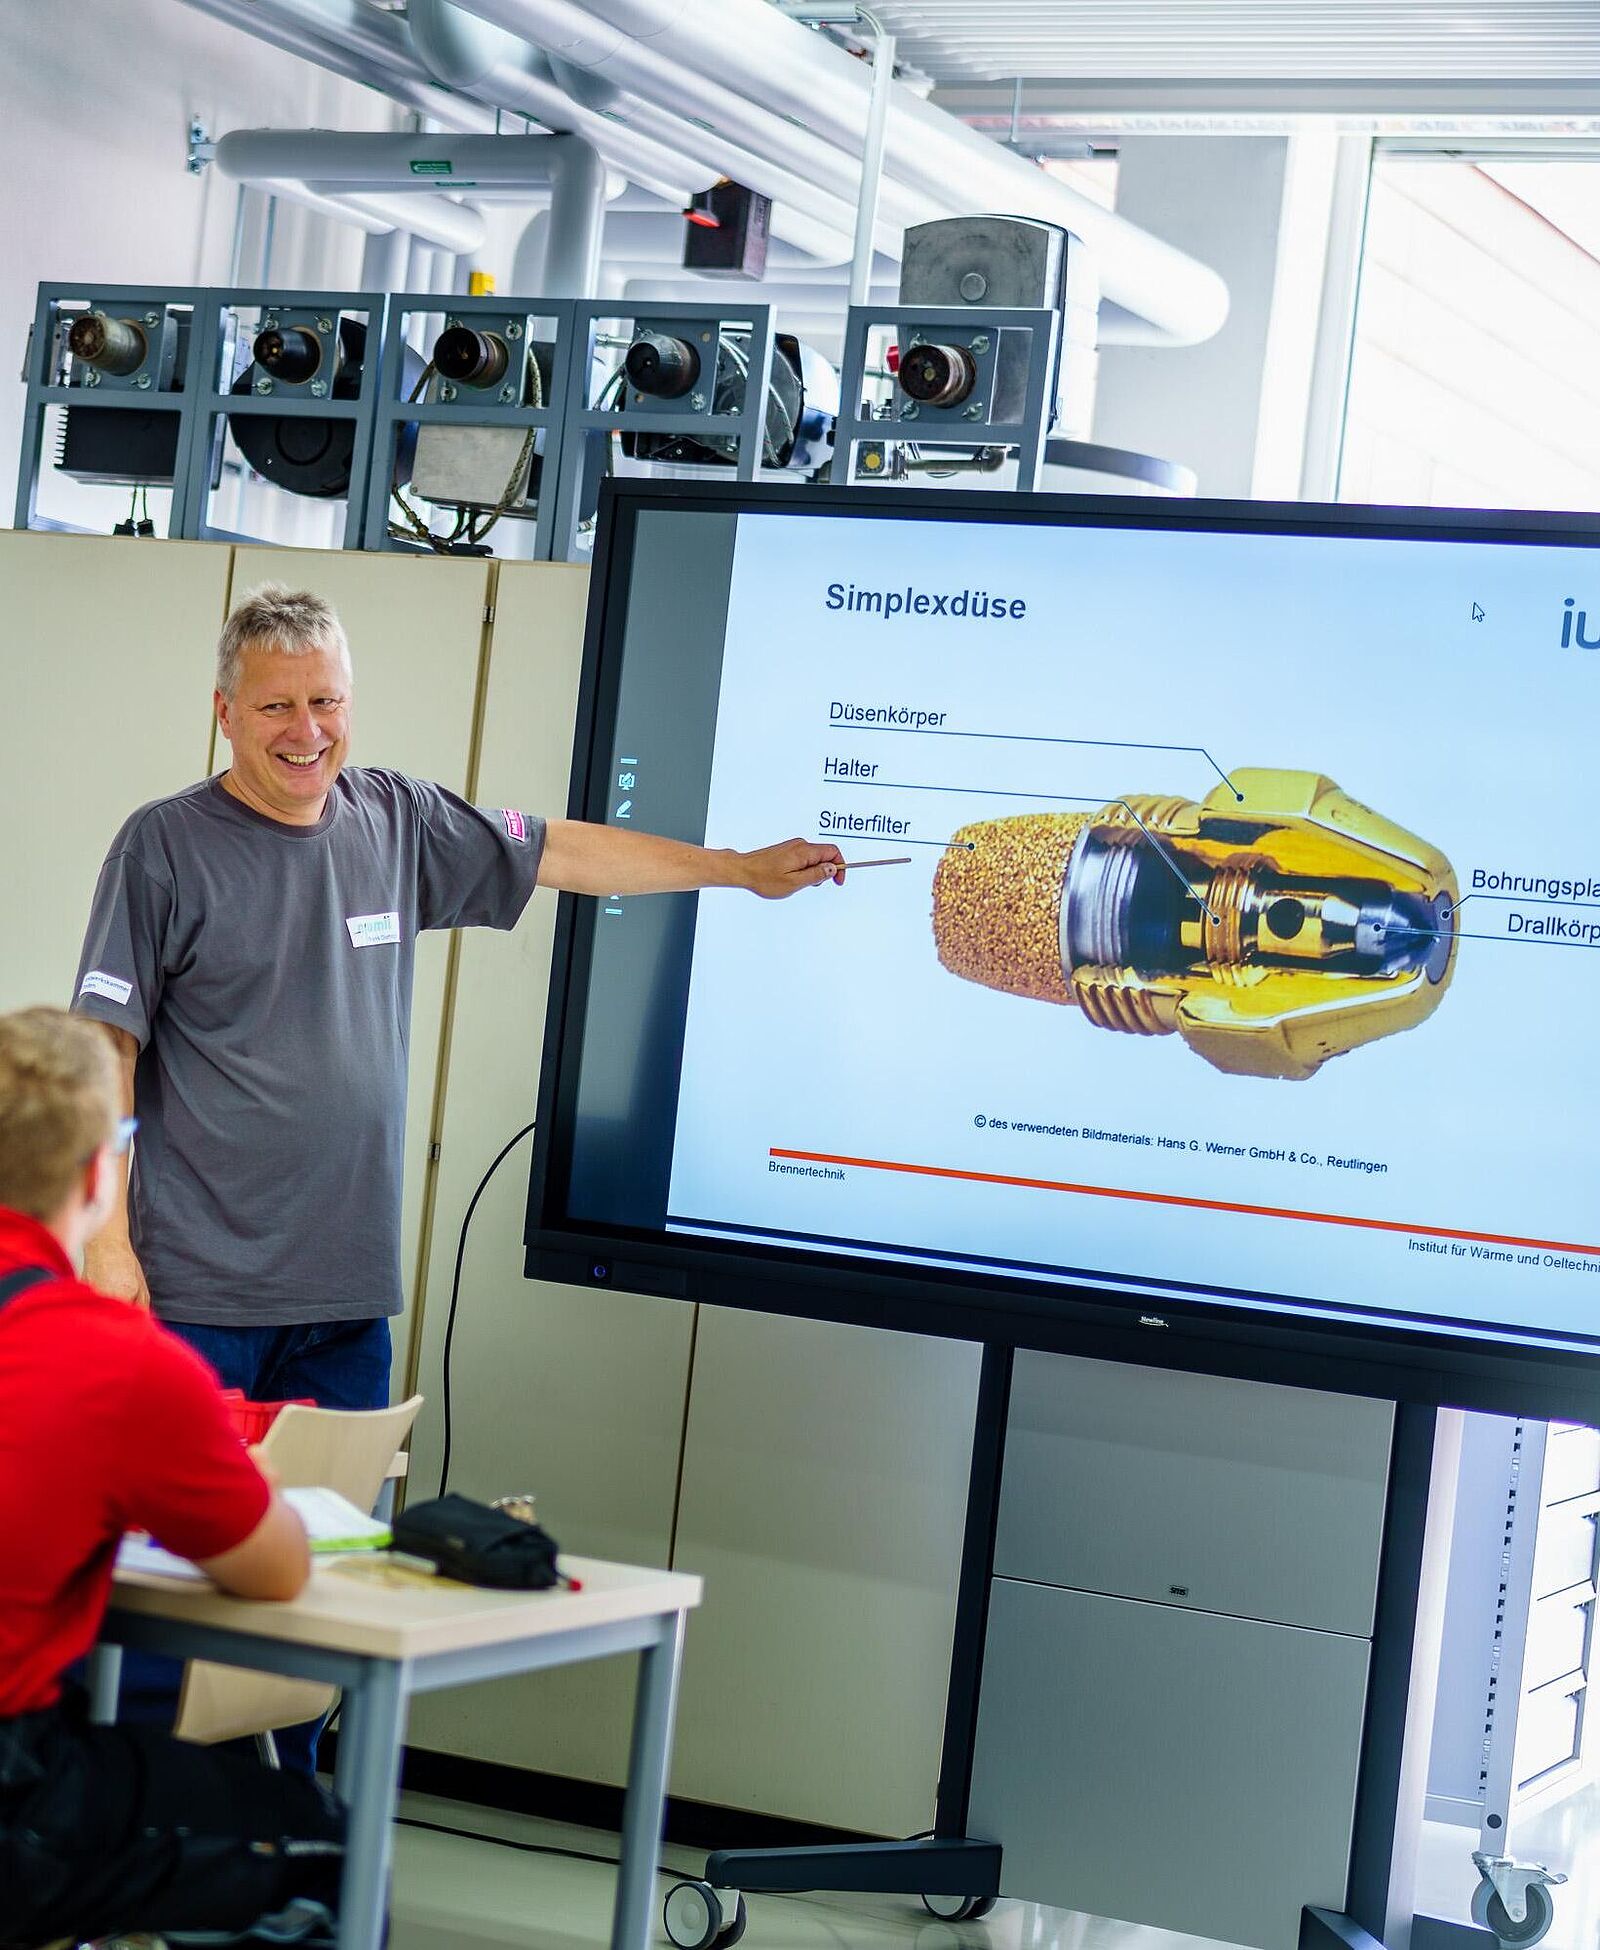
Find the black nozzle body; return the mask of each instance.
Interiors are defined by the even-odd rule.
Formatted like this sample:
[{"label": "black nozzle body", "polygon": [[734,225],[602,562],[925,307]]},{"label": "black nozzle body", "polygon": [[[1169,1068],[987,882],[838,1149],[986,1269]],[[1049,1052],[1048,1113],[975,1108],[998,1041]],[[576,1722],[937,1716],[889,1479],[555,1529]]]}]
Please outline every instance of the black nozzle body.
[{"label": "black nozzle body", "polygon": [[909,348],[901,358],[898,375],[900,387],[910,398],[924,404],[943,407],[959,404],[971,394],[977,378],[977,367],[971,355],[964,347],[919,342]]},{"label": "black nozzle body", "polygon": [[133,320],[114,318],[100,312],[89,312],[76,319],[69,330],[68,343],[72,355],[84,364],[114,375],[124,375],[134,372],[144,361],[149,351],[149,342],[142,327]]},{"label": "black nozzle body", "polygon": [[691,343],[662,334],[644,331],[630,346],[623,361],[629,384],[639,393],[654,397],[674,399],[687,394],[700,377],[701,367],[699,353]]},{"label": "black nozzle body", "polygon": [[304,383],[316,375],[322,363],[324,345],[317,334],[303,327],[284,327],[262,330],[254,340],[253,353],[255,361],[264,371],[286,383]]},{"label": "black nozzle body", "polygon": [[455,324],[444,330],[434,344],[432,356],[436,371],[445,379],[478,388],[497,386],[509,370],[510,354],[505,340],[497,334],[481,332],[466,324]]}]

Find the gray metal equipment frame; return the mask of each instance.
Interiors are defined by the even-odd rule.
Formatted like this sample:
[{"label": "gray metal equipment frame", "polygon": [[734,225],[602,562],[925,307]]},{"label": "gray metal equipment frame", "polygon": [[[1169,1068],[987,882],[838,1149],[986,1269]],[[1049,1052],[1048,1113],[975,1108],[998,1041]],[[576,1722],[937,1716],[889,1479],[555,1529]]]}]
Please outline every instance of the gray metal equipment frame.
[{"label": "gray metal equipment frame", "polygon": [[[181,537],[185,485],[191,469],[201,368],[198,352],[200,313],[207,292],[195,287],[134,286],[80,282],[40,282],[23,376],[26,387],[14,524],[19,529],[41,528],[80,533],[74,526],[38,515],[37,506],[47,409],[52,406],[171,412],[179,424],[168,536]],[[92,388],[54,383],[65,306],[80,303],[92,311],[155,313],[174,307],[190,307],[193,315],[186,356],[176,386],[168,391],[115,381]]]},{"label": "gray metal equipment frame", "polygon": [[99,1724],[114,1720],[123,1649],[141,1649],[329,1683],[345,1689],[334,1787],[350,1812],[337,1939],[339,1950],[379,1950],[385,1939],[394,1819],[408,1700],[415,1694],[633,1652],[640,1652],[619,1870],[610,1950],[647,1950],[651,1940],[657,1853],[661,1836],[685,1616],[681,1609],[524,1640],[403,1660],[367,1656],[271,1639],[214,1625],[167,1620],[117,1609],[114,1594],[89,1671],[91,1715]]},{"label": "gray metal equipment frame", "polygon": [[[1044,462],[1061,320],[1053,309],[860,305],[849,307],[841,368],[840,403],[830,478],[834,485],[870,484],[870,477],[856,477],[855,456],[861,442],[925,442],[935,445],[978,448],[1000,446],[1017,449],[1019,491],[1037,491]],[[896,383],[890,418],[866,418],[867,358],[874,329],[892,327],[902,354],[918,336],[931,332],[968,350],[978,371],[971,398],[950,406],[923,405],[905,397]],[[1028,357],[1022,417],[1014,422],[990,418],[1002,332],[1026,332]]]},{"label": "gray metal equipment frame", "polygon": [[[258,540],[213,527],[209,522],[210,470],[198,463],[208,454],[218,417],[255,416],[353,421],[355,430],[342,547],[361,547],[370,469],[374,410],[378,394],[379,359],[372,355],[385,343],[386,294],[378,292],[301,291],[279,288],[244,288],[200,291],[190,355],[194,376],[193,423],[189,446],[181,456],[183,509],[178,533],[190,539]],[[335,321],[340,312],[365,313],[367,337],[360,388],[355,398],[314,397],[305,386],[276,385],[269,395],[230,393],[233,375],[223,370],[225,353],[233,341],[227,329],[228,315],[245,308],[299,315],[320,313]]]},{"label": "gray metal equipment frame", "polygon": [[[534,559],[561,559],[556,551],[558,487],[564,438],[564,406],[569,397],[573,347],[578,341],[573,300],[511,296],[443,297],[439,294],[413,293],[390,297],[373,416],[370,474],[365,507],[363,546],[369,549],[407,548],[389,535],[389,501],[394,482],[394,459],[401,428],[406,424],[533,429],[544,431],[541,484],[534,527]],[[403,396],[407,320],[423,313],[439,314],[465,324],[523,314],[530,320],[551,322],[555,348],[547,400],[537,408],[484,395],[449,401],[410,401]]]},{"label": "gray metal equipment frame", "polygon": [[[775,332],[771,306],[732,299],[725,302],[673,302],[580,301],[574,304],[564,406],[553,559],[582,559],[576,540],[590,494],[603,470],[606,440],[618,432],[731,437],[738,443],[734,477],[741,481],[755,480],[761,465]],[[714,380],[682,399],[601,406],[590,401],[596,349],[601,326],[614,321],[716,344],[725,329],[749,331],[749,363],[742,405],[736,414],[716,414]]]}]

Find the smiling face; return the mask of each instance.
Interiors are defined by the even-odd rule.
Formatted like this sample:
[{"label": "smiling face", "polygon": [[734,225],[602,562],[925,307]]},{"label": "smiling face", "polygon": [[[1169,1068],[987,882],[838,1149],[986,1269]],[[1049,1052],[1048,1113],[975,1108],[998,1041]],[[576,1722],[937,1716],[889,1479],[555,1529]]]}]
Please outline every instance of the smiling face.
[{"label": "smiling face", "polygon": [[219,726],[233,750],[223,787],[252,809],[286,824],[311,825],[321,819],[329,792],[348,754],[352,675],[340,653],[315,647],[294,654],[251,644],[242,654],[237,685],[231,697],[216,691],[214,700]]}]

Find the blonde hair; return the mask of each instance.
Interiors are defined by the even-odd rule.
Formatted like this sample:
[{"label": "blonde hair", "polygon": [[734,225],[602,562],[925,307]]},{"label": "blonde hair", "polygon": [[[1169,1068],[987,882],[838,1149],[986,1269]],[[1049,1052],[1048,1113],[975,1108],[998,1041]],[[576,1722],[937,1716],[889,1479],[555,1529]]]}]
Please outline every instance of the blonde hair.
[{"label": "blonde hair", "polygon": [[40,1220],[51,1220],[66,1205],[78,1176],[96,1151],[115,1137],[120,1113],[120,1079],[112,1043],[103,1028],[54,1007],[34,1007],[0,1017],[0,1205]]},{"label": "blonde hair", "polygon": [[339,655],[347,672],[352,669],[348,640],[335,608],[326,599],[308,591],[293,591],[278,583],[266,583],[248,592],[227,617],[217,646],[216,689],[229,701],[237,692],[245,652],[253,646],[292,656],[319,649]]}]

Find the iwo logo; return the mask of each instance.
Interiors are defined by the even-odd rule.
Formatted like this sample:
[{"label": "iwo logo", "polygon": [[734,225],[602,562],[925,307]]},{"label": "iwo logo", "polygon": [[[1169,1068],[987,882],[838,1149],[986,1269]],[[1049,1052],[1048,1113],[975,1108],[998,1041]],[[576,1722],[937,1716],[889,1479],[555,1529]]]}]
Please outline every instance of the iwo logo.
[{"label": "iwo logo", "polygon": [[1565,599],[1560,645],[1565,648],[1576,647],[1583,650],[1600,650],[1600,634],[1592,638],[1586,636],[1587,612],[1575,608],[1576,599],[1569,597]]}]

